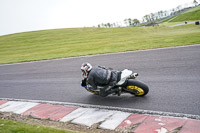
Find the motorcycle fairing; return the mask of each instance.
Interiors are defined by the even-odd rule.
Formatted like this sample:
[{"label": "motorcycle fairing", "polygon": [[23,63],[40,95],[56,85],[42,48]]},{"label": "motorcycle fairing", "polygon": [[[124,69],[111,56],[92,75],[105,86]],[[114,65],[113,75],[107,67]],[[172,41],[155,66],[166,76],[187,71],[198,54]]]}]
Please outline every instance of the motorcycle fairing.
[{"label": "motorcycle fairing", "polygon": [[132,70],[124,69],[121,74],[121,80],[115,85],[121,85],[125,82],[128,77],[130,77],[130,75],[134,72],[130,71]]}]

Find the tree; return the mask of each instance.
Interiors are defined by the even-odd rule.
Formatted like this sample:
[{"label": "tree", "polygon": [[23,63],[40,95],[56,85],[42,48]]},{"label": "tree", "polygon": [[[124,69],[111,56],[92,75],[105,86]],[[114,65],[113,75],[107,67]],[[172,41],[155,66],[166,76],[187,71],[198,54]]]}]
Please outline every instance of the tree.
[{"label": "tree", "polygon": [[165,9],[164,14],[165,18],[167,15],[167,11]]},{"label": "tree", "polygon": [[173,7],[171,14],[172,15],[170,16],[175,15],[175,9]]},{"label": "tree", "polygon": [[109,24],[108,22],[107,25],[110,29],[111,25],[110,22]]},{"label": "tree", "polygon": [[164,13],[161,9],[160,14],[161,12],[161,17],[163,17]]},{"label": "tree", "polygon": [[181,5],[177,6],[176,10],[177,8],[177,13],[180,13],[181,9]]},{"label": "tree", "polygon": [[134,26],[138,26],[140,22],[138,19],[133,19],[133,24]]},{"label": "tree", "polygon": [[128,25],[128,19],[125,19],[124,22],[126,25],[127,27]]},{"label": "tree", "polygon": [[196,7],[198,4],[199,3],[195,0],[193,2],[193,3]]},{"label": "tree", "polygon": [[155,17],[154,13],[151,13],[150,16],[150,20],[153,21],[154,21],[154,15]]},{"label": "tree", "polygon": [[161,11],[159,11],[158,14],[158,18],[161,18]]},{"label": "tree", "polygon": [[145,18],[143,19],[147,21],[145,22],[150,22],[150,16],[149,15],[146,15],[142,18]]},{"label": "tree", "polygon": [[133,25],[132,20],[131,18],[128,18],[128,22],[129,26],[132,26]]}]

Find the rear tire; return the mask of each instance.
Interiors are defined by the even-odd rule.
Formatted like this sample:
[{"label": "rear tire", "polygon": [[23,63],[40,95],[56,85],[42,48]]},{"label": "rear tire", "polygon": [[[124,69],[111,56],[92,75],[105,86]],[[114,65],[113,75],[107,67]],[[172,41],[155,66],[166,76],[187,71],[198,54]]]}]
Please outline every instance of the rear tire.
[{"label": "rear tire", "polygon": [[145,96],[149,91],[149,90],[148,86],[140,81],[133,79],[128,79],[126,86],[126,91],[127,89],[129,93],[130,91],[130,94],[141,97],[141,96]]}]

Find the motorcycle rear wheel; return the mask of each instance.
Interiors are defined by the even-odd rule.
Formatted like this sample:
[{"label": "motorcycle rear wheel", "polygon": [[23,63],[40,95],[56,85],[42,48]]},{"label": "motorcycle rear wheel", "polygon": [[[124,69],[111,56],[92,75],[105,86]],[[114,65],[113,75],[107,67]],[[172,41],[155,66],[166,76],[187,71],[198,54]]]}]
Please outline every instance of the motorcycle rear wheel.
[{"label": "motorcycle rear wheel", "polygon": [[130,94],[137,96],[141,96],[139,97],[144,96],[149,92],[149,90],[148,86],[140,81],[132,79],[129,79],[126,85],[126,89],[130,92]]}]

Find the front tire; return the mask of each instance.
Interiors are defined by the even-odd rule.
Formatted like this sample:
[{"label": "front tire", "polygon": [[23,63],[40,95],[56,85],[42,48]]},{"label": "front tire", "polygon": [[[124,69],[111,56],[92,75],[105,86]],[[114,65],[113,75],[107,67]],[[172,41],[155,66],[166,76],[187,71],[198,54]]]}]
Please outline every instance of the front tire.
[{"label": "front tire", "polygon": [[128,79],[126,86],[126,90],[131,94],[137,96],[145,96],[149,91],[149,90],[148,86],[140,81],[133,79]]}]

